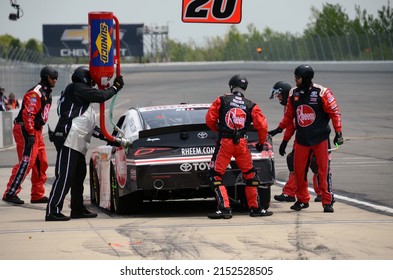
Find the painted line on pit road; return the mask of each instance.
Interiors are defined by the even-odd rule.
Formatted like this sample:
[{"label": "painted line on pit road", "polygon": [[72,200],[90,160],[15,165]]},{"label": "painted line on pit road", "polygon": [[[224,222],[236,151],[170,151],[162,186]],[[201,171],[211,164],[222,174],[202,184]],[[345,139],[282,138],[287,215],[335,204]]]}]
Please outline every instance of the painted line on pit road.
[{"label": "painted line on pit road", "polygon": [[[382,206],[375,204],[355,199],[340,195],[334,194],[334,197],[343,201],[349,202],[354,204],[364,206],[369,207],[375,210],[388,213],[391,214],[393,214],[393,209],[389,207]],[[281,186],[283,186],[287,183],[282,181],[276,180],[275,183]],[[314,193],[315,195],[315,192],[312,187],[311,189],[310,186],[308,189],[310,193]]]}]

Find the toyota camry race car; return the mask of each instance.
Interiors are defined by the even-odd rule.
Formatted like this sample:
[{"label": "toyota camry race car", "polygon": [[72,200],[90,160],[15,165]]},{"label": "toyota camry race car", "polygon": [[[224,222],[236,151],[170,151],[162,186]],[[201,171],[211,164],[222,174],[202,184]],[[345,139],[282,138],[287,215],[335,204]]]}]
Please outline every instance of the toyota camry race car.
[{"label": "toyota camry race car", "polygon": [[[179,104],[148,107],[131,108],[121,116],[117,124],[124,138],[128,139],[133,144],[126,148],[108,145],[100,146],[92,151],[89,165],[90,169],[90,184],[91,202],[96,205],[119,214],[124,213],[136,213],[140,211],[143,201],[151,201],[175,199],[212,198],[214,194],[209,185],[209,165],[215,146],[218,134],[210,130],[205,123],[205,116],[211,104]],[[269,196],[266,203],[270,202],[270,187],[275,181],[274,158],[270,135],[267,140],[269,149],[259,153],[254,147],[258,140],[256,131],[250,126],[247,136],[255,167],[261,183],[260,188],[265,189],[269,188]],[[238,201],[241,197],[238,189],[244,186],[241,174],[233,158],[223,178],[224,185],[228,186],[228,193],[234,201]],[[114,130],[113,135],[118,136],[119,130]]]}]

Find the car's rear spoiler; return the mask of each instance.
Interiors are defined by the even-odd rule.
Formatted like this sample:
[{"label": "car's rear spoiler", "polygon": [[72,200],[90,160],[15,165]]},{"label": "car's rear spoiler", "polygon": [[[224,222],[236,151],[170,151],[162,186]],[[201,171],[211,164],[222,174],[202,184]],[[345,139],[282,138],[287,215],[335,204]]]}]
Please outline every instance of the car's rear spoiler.
[{"label": "car's rear spoiler", "polygon": [[[178,133],[196,131],[203,131],[210,130],[209,127],[205,124],[188,124],[184,125],[180,125],[164,127],[146,130],[140,131],[139,134],[139,138],[153,137],[154,136],[173,133]],[[248,128],[247,126],[247,131],[255,131],[255,129],[251,124]]]}]

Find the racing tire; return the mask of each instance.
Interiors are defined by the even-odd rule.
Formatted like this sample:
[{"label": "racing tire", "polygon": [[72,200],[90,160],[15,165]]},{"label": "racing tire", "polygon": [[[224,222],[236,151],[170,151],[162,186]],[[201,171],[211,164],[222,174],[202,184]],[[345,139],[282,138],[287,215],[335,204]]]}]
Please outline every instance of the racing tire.
[{"label": "racing tire", "polygon": [[140,213],[143,201],[143,197],[141,192],[137,191],[127,195],[120,197],[119,193],[120,187],[117,181],[116,177],[115,168],[111,162],[110,169],[111,195],[111,211],[117,214],[127,214]]},{"label": "racing tire", "polygon": [[96,170],[94,166],[92,159],[89,164],[90,178],[90,199],[92,204],[99,206],[100,200],[100,188],[97,171]]}]

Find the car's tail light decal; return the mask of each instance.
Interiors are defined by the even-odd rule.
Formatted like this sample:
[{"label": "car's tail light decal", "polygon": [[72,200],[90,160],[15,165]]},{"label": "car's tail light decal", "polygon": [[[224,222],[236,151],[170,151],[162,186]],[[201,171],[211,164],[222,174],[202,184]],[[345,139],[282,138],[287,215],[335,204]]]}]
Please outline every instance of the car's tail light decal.
[{"label": "car's tail light decal", "polygon": [[160,148],[154,147],[150,148],[149,147],[145,148],[140,148],[135,151],[134,154],[135,157],[142,156],[150,154],[157,152],[168,151],[173,149],[171,148]]}]

